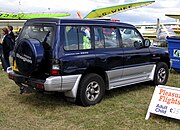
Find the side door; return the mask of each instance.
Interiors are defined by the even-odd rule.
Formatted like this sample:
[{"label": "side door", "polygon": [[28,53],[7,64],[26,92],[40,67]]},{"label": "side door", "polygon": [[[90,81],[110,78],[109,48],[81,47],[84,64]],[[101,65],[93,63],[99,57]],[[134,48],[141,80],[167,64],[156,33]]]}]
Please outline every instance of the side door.
[{"label": "side door", "polygon": [[96,62],[96,66],[101,67],[99,68],[104,68],[108,77],[109,85],[109,89],[115,88],[117,85],[122,76],[123,72],[123,50],[120,46],[120,35],[118,29],[118,28],[111,26],[113,27],[108,27],[104,26],[100,27],[99,26],[95,26],[94,29],[94,36],[95,46]]},{"label": "side door", "polygon": [[64,26],[61,26],[61,41],[63,44],[62,50],[59,52],[64,52],[62,57],[60,59],[62,62],[62,67],[63,73],[61,74],[67,75],[78,74],[82,74],[88,68],[94,65],[94,57],[95,59],[94,51],[91,38],[91,32],[90,26],[88,26],[82,25],[84,26],[76,25],[68,25]]},{"label": "side door", "polygon": [[[120,33],[122,38],[122,43],[123,47],[124,55],[123,63],[124,67],[122,79],[122,83],[129,84],[131,84],[141,82],[147,79],[154,65],[150,64],[150,53],[149,48],[145,47],[143,47],[143,44],[144,40],[139,32],[134,28],[119,28]],[[137,42],[139,46],[141,43],[141,47],[137,46]]]}]

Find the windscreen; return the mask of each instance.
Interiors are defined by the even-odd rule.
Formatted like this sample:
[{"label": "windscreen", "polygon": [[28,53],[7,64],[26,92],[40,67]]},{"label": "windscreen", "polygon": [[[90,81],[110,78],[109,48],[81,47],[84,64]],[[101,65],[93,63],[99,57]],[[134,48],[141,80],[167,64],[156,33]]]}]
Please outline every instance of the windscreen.
[{"label": "windscreen", "polygon": [[25,26],[22,31],[21,35],[19,36],[19,40],[26,38],[31,38],[36,39],[43,43],[46,43],[46,47],[47,46],[51,47],[52,45],[54,30],[54,28],[49,26],[39,25],[35,25],[37,26]]}]

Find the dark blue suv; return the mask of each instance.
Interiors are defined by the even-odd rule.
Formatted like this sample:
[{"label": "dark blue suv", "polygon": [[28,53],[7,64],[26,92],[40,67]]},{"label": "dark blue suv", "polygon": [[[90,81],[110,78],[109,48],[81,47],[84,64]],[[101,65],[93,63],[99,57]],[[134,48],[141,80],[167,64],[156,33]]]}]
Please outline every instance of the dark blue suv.
[{"label": "dark blue suv", "polygon": [[84,106],[94,105],[102,100],[106,90],[143,82],[147,81],[151,81],[155,84],[164,84],[167,82],[170,65],[169,53],[163,49],[154,47],[150,47],[150,43],[149,40],[145,40],[133,25],[117,22],[97,20],[66,19],[43,18],[42,18],[28,20],[25,24],[17,40],[17,43],[14,50],[15,54],[13,61],[13,67],[12,71],[9,71],[9,78],[15,81],[15,83],[22,88],[26,87],[30,87],[37,90],[48,91],[54,91],[63,92],[66,97]]}]

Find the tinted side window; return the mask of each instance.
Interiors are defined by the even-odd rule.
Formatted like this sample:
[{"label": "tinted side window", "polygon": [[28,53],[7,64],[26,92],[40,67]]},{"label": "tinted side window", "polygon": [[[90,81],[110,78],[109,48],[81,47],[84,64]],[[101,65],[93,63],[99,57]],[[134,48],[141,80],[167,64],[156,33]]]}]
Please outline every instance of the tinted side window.
[{"label": "tinted side window", "polygon": [[134,46],[136,42],[143,43],[143,40],[139,33],[138,34],[137,30],[129,28],[119,28],[119,30],[121,34],[123,47],[128,48],[136,47]]},{"label": "tinted side window", "polygon": [[118,42],[117,32],[115,28],[103,28],[103,32],[105,41],[105,48],[115,48],[119,47],[119,40]]},{"label": "tinted side window", "polygon": [[116,28],[110,27],[94,27],[95,43],[95,48],[115,48],[119,47],[119,42]]},{"label": "tinted side window", "polygon": [[67,50],[76,50],[91,49],[92,47],[90,37],[91,36],[90,33],[90,28],[86,26],[65,26],[64,35],[65,33],[65,42],[64,49]]},{"label": "tinted side window", "polygon": [[65,29],[65,42],[64,49],[67,50],[78,50],[78,36],[77,27],[73,26],[66,26]]},{"label": "tinted side window", "polygon": [[102,31],[102,27],[94,27],[94,34],[95,44],[95,48],[104,48],[104,37]]},{"label": "tinted side window", "polygon": [[78,26],[78,30],[79,44],[79,49],[82,49],[80,50],[85,49],[91,49],[92,48],[91,39],[91,32],[90,27],[86,26]]}]

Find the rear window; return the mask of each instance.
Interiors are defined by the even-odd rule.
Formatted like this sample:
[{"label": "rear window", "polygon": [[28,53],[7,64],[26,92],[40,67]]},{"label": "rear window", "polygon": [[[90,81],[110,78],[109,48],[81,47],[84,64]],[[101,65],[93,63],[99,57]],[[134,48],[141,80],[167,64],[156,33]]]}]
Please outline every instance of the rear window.
[{"label": "rear window", "polygon": [[54,28],[49,26],[46,26],[39,25],[35,26],[25,26],[22,31],[21,35],[19,36],[19,40],[23,39],[24,38],[31,38],[39,40],[41,42],[45,43],[49,46],[51,47],[52,45],[53,36],[54,32]]}]

